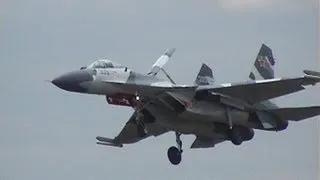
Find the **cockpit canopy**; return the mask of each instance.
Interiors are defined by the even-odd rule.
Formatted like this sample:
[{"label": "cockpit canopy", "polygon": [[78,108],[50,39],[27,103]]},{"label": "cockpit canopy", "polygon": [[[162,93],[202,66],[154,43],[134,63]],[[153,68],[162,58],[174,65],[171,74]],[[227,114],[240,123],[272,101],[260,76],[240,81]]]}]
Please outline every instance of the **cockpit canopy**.
[{"label": "cockpit canopy", "polygon": [[125,67],[121,65],[106,59],[99,59],[88,66],[84,68],[81,69],[90,68],[125,68]]}]

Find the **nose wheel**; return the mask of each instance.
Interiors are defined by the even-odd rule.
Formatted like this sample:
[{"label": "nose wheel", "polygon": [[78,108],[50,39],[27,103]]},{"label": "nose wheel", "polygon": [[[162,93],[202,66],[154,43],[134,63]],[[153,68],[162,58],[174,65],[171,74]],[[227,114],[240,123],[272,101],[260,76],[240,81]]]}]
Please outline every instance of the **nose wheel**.
[{"label": "nose wheel", "polygon": [[172,146],[168,149],[167,154],[168,158],[171,163],[171,164],[176,165],[177,165],[181,162],[182,156],[182,151],[183,153],[182,146],[182,142],[180,138],[181,134],[176,132],[175,135],[176,135],[176,139],[177,147],[173,146]]}]

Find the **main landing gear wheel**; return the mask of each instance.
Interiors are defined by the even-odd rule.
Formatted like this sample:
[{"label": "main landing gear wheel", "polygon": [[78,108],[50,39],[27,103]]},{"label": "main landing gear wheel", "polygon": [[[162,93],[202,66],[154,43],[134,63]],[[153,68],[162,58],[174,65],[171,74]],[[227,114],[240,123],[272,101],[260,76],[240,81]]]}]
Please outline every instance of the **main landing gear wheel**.
[{"label": "main landing gear wheel", "polygon": [[228,121],[230,130],[229,131],[229,138],[231,142],[235,145],[237,145],[237,146],[242,144],[243,140],[242,135],[240,129],[236,128],[238,127],[233,126],[233,123],[230,112],[231,112],[230,106],[229,108],[227,105],[226,110],[226,117]]},{"label": "main landing gear wheel", "polygon": [[181,162],[182,157],[181,154],[181,153],[177,147],[173,146],[172,146],[168,149],[167,153],[169,160],[172,163],[170,164],[177,165]]},{"label": "main landing gear wheel", "polygon": [[177,147],[172,146],[168,149],[167,154],[168,157],[170,162],[172,163],[170,164],[177,165],[181,162],[182,158],[182,151],[183,153],[182,146],[182,142],[180,138],[181,134],[176,132],[175,135],[176,135],[176,139]]},{"label": "main landing gear wheel", "polygon": [[243,141],[242,135],[240,130],[235,127],[234,126],[231,130],[230,128],[230,139],[233,144],[239,146],[237,145],[241,145]]}]

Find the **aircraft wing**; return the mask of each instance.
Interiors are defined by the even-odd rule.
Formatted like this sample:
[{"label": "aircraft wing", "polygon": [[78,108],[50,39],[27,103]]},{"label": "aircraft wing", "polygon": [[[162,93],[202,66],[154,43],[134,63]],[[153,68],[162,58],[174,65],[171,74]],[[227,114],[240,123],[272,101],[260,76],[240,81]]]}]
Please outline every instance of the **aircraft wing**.
[{"label": "aircraft wing", "polygon": [[[150,104],[157,104],[159,109],[161,107],[166,107],[165,110],[178,111],[185,106],[186,101],[184,98],[180,97],[180,93],[185,91],[193,93],[195,88],[194,86],[187,86],[189,87],[181,86],[151,86],[143,85],[129,84],[113,83],[118,85],[117,87],[124,91],[133,93],[138,91],[140,93],[144,96],[148,98],[147,103],[148,101],[153,102]],[[151,136],[158,136],[163,134],[169,131],[169,130],[155,123],[148,123],[148,117],[146,113],[144,116],[145,125],[148,131],[146,136],[140,137],[137,130],[138,126],[136,123],[136,112],[134,112],[119,134],[114,138],[108,138],[99,136],[95,138],[98,140],[97,144],[119,147],[123,147],[123,144],[128,144],[135,143],[139,141],[147,138]],[[175,94],[176,90],[179,94]]]},{"label": "aircraft wing", "polygon": [[314,85],[320,82],[320,76],[305,75],[301,77],[284,79],[285,78],[262,80],[242,83],[236,84],[223,84],[217,87],[211,86],[200,86],[196,89],[197,93],[207,91],[211,92],[225,95],[245,100],[251,103],[255,103],[263,101],[288,94],[303,90],[305,86],[310,85]]},{"label": "aircraft wing", "polygon": [[217,144],[225,141],[228,140],[226,137],[214,137],[212,138],[200,137],[198,135],[192,144],[190,148],[194,149],[197,148],[208,148],[213,147]]},{"label": "aircraft wing", "polygon": [[98,140],[97,144],[111,146],[119,147],[123,147],[123,144],[131,144],[147,138],[151,136],[158,136],[168,132],[168,130],[154,123],[146,124],[147,128],[148,128],[148,132],[146,136],[142,137],[139,136],[137,130],[137,124],[135,123],[136,113],[133,113],[133,114],[120,132],[115,138],[108,138],[99,136],[95,138]]}]

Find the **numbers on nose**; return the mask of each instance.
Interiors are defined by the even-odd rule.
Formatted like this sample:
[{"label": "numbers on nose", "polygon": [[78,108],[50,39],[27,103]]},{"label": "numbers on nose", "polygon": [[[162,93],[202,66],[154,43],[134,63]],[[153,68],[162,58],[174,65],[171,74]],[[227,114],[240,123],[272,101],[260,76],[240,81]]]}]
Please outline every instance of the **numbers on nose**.
[{"label": "numbers on nose", "polygon": [[100,74],[105,75],[109,75],[109,72],[106,70],[102,70],[101,69]]},{"label": "numbers on nose", "polygon": [[115,75],[118,73],[116,71],[104,70],[100,70],[100,74],[103,75]]}]

